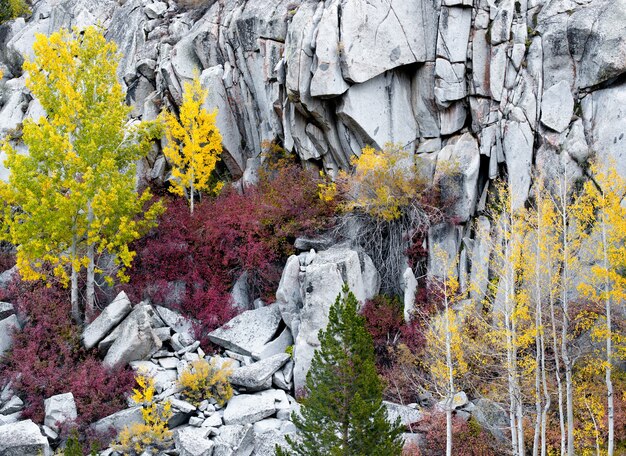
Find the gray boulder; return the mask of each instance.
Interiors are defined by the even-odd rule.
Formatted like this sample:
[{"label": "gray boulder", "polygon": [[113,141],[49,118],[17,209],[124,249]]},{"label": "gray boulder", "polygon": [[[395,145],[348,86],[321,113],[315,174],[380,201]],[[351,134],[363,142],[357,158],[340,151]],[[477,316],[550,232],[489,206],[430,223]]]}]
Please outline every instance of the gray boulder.
[{"label": "gray boulder", "polygon": [[284,354],[289,346],[293,345],[293,338],[291,332],[289,328],[285,328],[278,337],[267,344],[262,348],[261,352],[253,354],[253,358],[258,359],[265,359],[273,356],[279,354]]},{"label": "gray boulder", "polygon": [[135,423],[143,423],[142,408],[140,405],[122,410],[99,420],[91,425],[91,429],[97,433],[105,434],[111,431],[116,434]]},{"label": "gray boulder", "polygon": [[16,315],[13,314],[8,317],[0,321],[0,357],[4,355],[8,351],[12,348],[13,344],[13,333],[20,330],[20,325]]},{"label": "gray boulder", "polygon": [[208,437],[210,432],[208,428],[186,427],[176,431],[174,437],[175,444],[176,448],[179,452],[180,456],[211,456],[213,453],[213,448],[214,444]]},{"label": "gray boulder", "polygon": [[94,347],[114,328],[131,312],[132,306],[130,301],[125,292],[122,291],[102,312],[94,321],[85,328],[82,338],[85,348],[90,349]]},{"label": "gray boulder", "polygon": [[503,442],[507,440],[507,431],[509,426],[508,413],[502,406],[488,399],[483,398],[473,401],[473,406],[472,415],[480,425],[491,433],[499,440]]},{"label": "gray boulder", "polygon": [[66,421],[71,421],[77,419],[77,410],[73,394],[70,392],[68,393],[52,396],[44,401],[45,411],[45,415],[44,424],[57,433],[60,429],[59,425]]},{"label": "gray boulder", "polygon": [[284,391],[280,390],[268,390],[253,394],[241,394],[230,399],[224,412],[223,420],[226,425],[239,424],[252,424],[265,418],[272,416],[277,411],[277,403],[286,400],[286,395]]},{"label": "gray boulder", "polygon": [[294,336],[298,335],[294,329],[294,322],[298,317],[299,312],[302,307],[302,298],[300,288],[300,261],[298,256],[292,254],[288,259],[284,268],[276,294],[277,304],[280,310],[282,318],[288,327],[292,329]]},{"label": "gray boulder", "polygon": [[0,321],[3,320],[13,314],[15,314],[15,310],[13,304],[5,302],[0,302]]},{"label": "gray boulder", "polygon": [[147,312],[138,312],[135,318],[127,324],[119,336],[108,351],[103,361],[104,366],[111,368],[117,365],[125,365],[132,361],[145,359],[153,354],[161,348],[162,344],[161,340],[155,335],[150,324],[150,319]]},{"label": "gray boulder", "polygon": [[477,141],[471,134],[467,133],[459,137],[456,142],[443,148],[439,154],[435,174],[435,180],[444,198],[456,203],[448,209],[449,214],[463,222],[468,221],[473,214],[477,196],[477,187],[480,164],[480,154]]},{"label": "gray boulder", "polygon": [[626,0],[601,0],[588,3],[587,7],[574,12],[569,19],[567,29],[567,41],[569,45],[569,50],[575,62],[577,83],[580,88],[585,88],[594,86],[626,72]]},{"label": "gray boulder", "polygon": [[214,440],[215,446],[213,456],[250,456],[254,450],[255,433],[251,424],[243,425],[227,425],[220,428],[220,433]]},{"label": "gray boulder", "polygon": [[249,356],[262,350],[265,345],[272,340],[272,338],[278,329],[281,319],[279,306],[275,304],[268,306],[244,312],[233,319],[225,325],[211,332],[208,337],[214,343],[232,351]]},{"label": "gray boulder", "polygon": [[5,456],[51,456],[52,452],[47,439],[41,432],[38,426],[30,420],[17,422],[0,426],[0,455]]},{"label": "gray boulder", "polygon": [[413,423],[417,422],[421,420],[423,416],[421,411],[415,408],[393,403],[385,401],[383,401],[383,406],[385,406],[387,410],[387,414],[389,422],[393,423],[399,418],[402,425],[407,426]]},{"label": "gray boulder", "polygon": [[156,312],[166,325],[171,328],[177,333],[179,333],[189,340],[195,340],[195,332],[193,328],[193,322],[179,313],[165,307],[159,306],[153,306]]},{"label": "gray boulder", "polygon": [[294,346],[293,354],[294,358],[294,380],[296,390],[304,386],[306,375],[310,367],[315,350],[320,344],[318,336],[319,330],[325,328],[328,323],[328,313],[331,305],[342,290],[344,282],[336,264],[328,263],[321,264],[310,264],[306,269],[304,305],[301,312],[299,329]]},{"label": "gray boulder", "polygon": [[[17,271],[17,266],[13,266],[11,269],[4,271],[0,274],[0,289],[6,289],[14,278],[19,274],[18,269]],[[0,180],[6,180],[4,174],[4,168],[0,163]],[[8,178],[8,174],[6,177]]]},{"label": "gray boulder", "polygon": [[17,396],[12,396],[0,409],[0,415],[11,415],[20,411],[24,408],[24,404],[22,400]]},{"label": "gray boulder", "polygon": [[542,98],[541,109],[541,122],[546,126],[560,133],[564,131],[568,126],[572,117],[574,106],[574,101],[569,84],[565,81],[561,81],[545,90]]},{"label": "gray boulder", "polygon": [[427,60],[426,40],[423,14],[426,9],[422,6],[425,1],[383,0],[343,0],[341,7],[341,18],[340,33],[342,45],[341,53],[342,67],[344,78],[355,83],[363,83],[386,71],[399,66]]},{"label": "gray boulder", "polygon": [[234,385],[246,388],[249,391],[256,391],[264,389],[268,389],[271,384],[273,374],[279,370],[291,357],[286,353],[280,353],[252,364],[235,369],[230,378],[230,382]]}]

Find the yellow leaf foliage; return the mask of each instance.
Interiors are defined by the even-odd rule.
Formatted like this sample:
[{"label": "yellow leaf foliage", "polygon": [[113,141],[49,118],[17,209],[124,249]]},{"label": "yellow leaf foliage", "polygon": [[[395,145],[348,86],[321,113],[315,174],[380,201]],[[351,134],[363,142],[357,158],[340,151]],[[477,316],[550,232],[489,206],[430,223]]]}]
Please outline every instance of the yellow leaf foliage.
[{"label": "yellow leaf foliage", "polygon": [[153,195],[147,190],[138,195],[135,179],[135,162],[146,153],[155,134],[154,124],[142,123],[134,127],[127,126],[131,107],[125,104],[124,92],[116,77],[119,57],[115,43],[107,42],[98,28],[90,27],[73,33],[63,29],[49,36],[38,34],[33,46],[34,58],[24,63],[24,70],[28,72],[27,86],[42,105],[47,116],[24,121],[22,138],[29,150],[29,155],[21,155],[7,141],[2,150],[8,155],[4,165],[10,170],[9,183],[0,185],[0,191],[3,228],[0,237],[17,245],[17,264],[23,278],[27,280],[47,279],[48,270],[42,266],[47,263],[64,284],[68,283],[67,265],[77,272],[87,265],[86,247],[90,246],[99,252],[107,251],[114,254],[119,267],[118,276],[125,280],[124,269],[129,267],[134,254],[127,246],[155,225],[156,216],[164,210],[160,203],[150,204]]},{"label": "yellow leaf foliage", "polygon": [[353,159],[354,171],[351,175],[341,171],[339,178],[346,201],[340,205],[340,209],[347,211],[359,210],[384,221],[392,221],[401,217],[403,209],[407,207],[416,196],[418,186],[416,180],[415,166],[408,152],[404,151],[400,147],[389,144],[380,152],[369,146],[363,149],[360,157]]},{"label": "yellow leaf foliage", "polygon": [[219,366],[215,357],[208,361],[201,359],[191,364],[188,368],[184,370],[179,380],[179,384],[183,389],[182,393],[187,398],[197,407],[203,400],[213,398],[221,405],[227,402],[233,395],[233,390],[229,378],[233,371],[231,363],[227,361],[224,365]]},{"label": "yellow leaf foliage", "polygon": [[222,137],[216,125],[217,109],[210,113],[206,111],[203,106],[208,91],[203,89],[197,75],[191,83],[186,83],[184,89],[183,102],[180,108],[180,114],[178,118],[171,112],[163,112],[163,118],[167,143],[163,151],[172,166],[172,172],[173,178],[171,191],[181,196],[188,194],[193,204],[194,192],[206,191],[210,193],[218,193],[223,186],[223,182],[214,182],[212,174],[222,152]]},{"label": "yellow leaf foliage", "polygon": [[140,372],[135,379],[139,387],[133,390],[132,400],[137,404],[142,406],[142,416],[145,423],[135,423],[129,427],[125,427],[118,436],[117,443],[112,446],[114,450],[130,456],[140,455],[146,451],[153,454],[159,454],[161,450],[166,449],[172,445],[172,433],[168,427],[168,420],[172,416],[171,405],[169,401],[158,405],[154,399],[155,385],[154,379]]}]

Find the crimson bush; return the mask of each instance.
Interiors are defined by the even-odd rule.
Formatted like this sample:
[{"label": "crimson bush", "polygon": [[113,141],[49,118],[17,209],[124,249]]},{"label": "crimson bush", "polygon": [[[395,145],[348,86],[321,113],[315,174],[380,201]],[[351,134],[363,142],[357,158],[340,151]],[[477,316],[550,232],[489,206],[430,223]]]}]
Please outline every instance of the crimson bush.
[{"label": "crimson bush", "polygon": [[24,416],[42,424],[44,416],[44,400],[53,395],[72,392],[76,401],[78,417],[74,424],[81,430],[94,421],[126,407],[125,395],[130,392],[135,381],[131,370],[108,371],[101,363],[96,353],[85,351],[80,342],[81,328],[70,321],[70,297],[68,291],[56,286],[47,287],[39,282],[24,283],[16,279],[8,289],[0,294],[0,299],[10,300],[15,304],[19,315],[25,322],[23,329],[14,335],[14,347],[0,363],[0,386],[11,380],[13,389],[25,402]]},{"label": "crimson bush", "polygon": [[[466,421],[454,415],[453,420],[453,453],[457,456],[491,456],[497,454],[503,454],[495,439],[489,432],[485,431],[475,419],[471,418]],[[414,453],[405,453],[405,456],[438,456],[446,453],[446,417],[444,412],[432,412],[426,414],[422,420],[417,424],[417,430],[425,436],[424,446]]]},{"label": "crimson bush", "polygon": [[306,171],[293,163],[261,174],[259,185],[248,188],[241,194],[230,188],[214,199],[206,199],[197,205],[192,216],[184,199],[167,197],[167,210],[160,219],[158,228],[134,246],[137,253],[129,284],[125,289],[133,299],[151,298],[154,302],[178,305],[183,312],[201,321],[198,337],[232,319],[235,313],[229,298],[229,290],[240,275],[247,271],[249,285],[253,296],[271,300],[287,256],[293,253],[293,242],[297,236],[314,234],[325,227],[333,210],[318,197],[318,181],[316,174]]}]

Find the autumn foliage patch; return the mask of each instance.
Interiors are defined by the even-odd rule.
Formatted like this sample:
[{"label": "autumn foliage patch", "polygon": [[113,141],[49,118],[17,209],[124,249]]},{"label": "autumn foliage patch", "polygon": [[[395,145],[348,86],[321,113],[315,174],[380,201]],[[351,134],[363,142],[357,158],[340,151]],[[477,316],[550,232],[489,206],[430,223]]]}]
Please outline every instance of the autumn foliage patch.
[{"label": "autumn foliage patch", "polygon": [[160,219],[158,228],[134,246],[138,253],[127,290],[134,299],[150,298],[154,301],[177,306],[184,312],[200,320],[202,334],[223,324],[234,316],[235,312],[230,301],[229,291],[240,275],[247,271],[251,296],[271,300],[280,278],[284,261],[293,251],[293,242],[297,236],[315,233],[325,228],[332,213],[330,206],[318,197],[318,177],[292,163],[278,169],[262,172],[259,184],[248,188],[242,193],[226,188],[218,198],[208,198],[198,203],[192,216],[184,199],[167,199],[167,210]]},{"label": "autumn foliage patch", "polygon": [[44,422],[44,399],[54,395],[72,392],[76,401],[78,416],[75,425],[81,430],[90,423],[126,407],[125,397],[134,384],[132,372],[128,370],[110,371],[102,365],[96,353],[85,351],[80,342],[81,328],[69,320],[70,305],[69,292],[55,286],[47,287],[39,282],[27,283],[15,280],[9,289],[0,293],[0,300],[9,300],[15,304],[21,318],[26,320],[22,331],[14,334],[14,349],[0,363],[0,386],[11,380],[15,392],[24,400],[26,407],[23,413],[23,419],[31,418],[36,422]]}]

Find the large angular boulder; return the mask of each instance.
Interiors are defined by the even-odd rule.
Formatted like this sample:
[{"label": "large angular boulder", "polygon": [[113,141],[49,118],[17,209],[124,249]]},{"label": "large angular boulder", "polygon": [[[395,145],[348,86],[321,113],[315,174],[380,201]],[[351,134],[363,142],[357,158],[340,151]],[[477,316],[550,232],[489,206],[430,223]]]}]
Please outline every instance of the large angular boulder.
[{"label": "large angular boulder", "polygon": [[265,345],[272,340],[278,329],[281,321],[280,310],[277,304],[268,306],[257,309],[244,312],[233,319],[225,325],[211,332],[208,337],[212,342],[225,348],[241,354],[249,356],[262,350]]},{"label": "large angular boulder", "polygon": [[[357,251],[345,248],[335,247],[316,254],[305,269],[303,279],[302,287],[304,291],[303,306],[296,321],[298,328],[294,346],[294,379],[296,391],[303,386],[315,351],[319,345],[318,333],[320,329],[324,329],[328,322],[328,314],[330,307],[342,291],[344,283],[348,285],[350,289],[361,303],[378,293],[379,283],[378,275],[368,261],[362,261]],[[292,321],[292,327],[297,326]]]},{"label": "large angular boulder", "polygon": [[[112,345],[120,336],[123,332],[128,330],[128,326],[134,323],[145,320],[149,321],[149,325],[153,328],[156,336],[156,329],[164,326],[164,324],[162,319],[156,312],[154,307],[148,303],[142,302],[134,307],[128,316],[107,335],[98,345],[98,349],[101,355],[104,356]],[[193,337],[185,334],[184,339],[189,344],[193,342]]]},{"label": "large angular boulder", "polygon": [[47,438],[42,435],[38,426],[30,420],[17,422],[0,426],[0,455],[5,456],[51,456],[52,452],[48,442]]},{"label": "large angular boulder", "polygon": [[125,292],[122,291],[102,312],[94,321],[85,328],[82,338],[85,348],[90,349],[94,347],[131,312],[132,306],[130,301]]},{"label": "large angular boulder", "polygon": [[541,122],[546,126],[557,132],[561,133],[568,127],[571,120],[574,108],[574,101],[569,84],[565,81],[561,81],[544,91],[541,104]]},{"label": "large angular boulder", "polygon": [[340,34],[342,45],[341,54],[343,75],[345,79],[358,83],[365,82],[386,71],[399,66],[427,60],[427,39],[428,27],[424,15],[426,1],[384,0],[342,0]]},{"label": "large angular boulder", "polygon": [[293,327],[294,320],[298,319],[299,312],[302,307],[302,297],[300,287],[300,260],[298,256],[292,254],[288,259],[284,268],[278,288],[276,292],[276,299],[282,318],[287,326],[292,329],[294,336],[297,335]]},{"label": "large angular boulder", "polygon": [[120,335],[115,340],[108,351],[103,361],[104,365],[110,368],[116,366],[125,365],[132,361],[141,360],[146,358],[153,354],[161,348],[162,344],[161,340],[155,334],[150,323],[150,317],[147,312],[138,312],[133,319],[126,324]]},{"label": "large angular boulder", "polygon": [[214,440],[215,446],[213,456],[250,456],[254,450],[255,433],[252,424],[244,425],[228,425],[220,427],[220,433]]},{"label": "large angular boulder", "polygon": [[399,419],[402,425],[407,426],[411,424],[419,421],[422,419],[423,415],[418,409],[406,406],[385,401],[384,400],[382,405],[386,407],[387,411],[388,420],[392,423]]},{"label": "large angular boulder", "polygon": [[129,427],[136,423],[143,423],[142,408],[141,406],[136,406],[131,408],[125,409],[103,418],[99,420],[91,425],[92,430],[97,433],[104,434],[111,432],[116,434],[123,430],[125,427]]},{"label": "large angular boulder", "polygon": [[415,140],[417,135],[417,125],[411,104],[411,81],[409,77],[399,72],[387,72],[361,84],[351,86],[343,96],[337,110],[337,114],[344,124],[352,130],[361,134],[363,138],[363,142],[379,149],[383,148],[388,142],[399,143],[403,145],[408,144]]},{"label": "large angular boulder", "polygon": [[285,391],[280,390],[268,390],[253,394],[241,394],[230,399],[224,412],[223,420],[226,425],[239,424],[252,424],[265,418],[272,416],[277,411],[277,402],[282,402],[287,400]]},{"label": "large angular boulder", "polygon": [[596,152],[598,161],[605,164],[614,163],[616,169],[622,178],[626,178],[626,82],[595,91],[585,97],[581,102],[585,131],[585,136],[589,142],[590,149]]},{"label": "large angular boulder", "polygon": [[344,282],[336,264],[330,263],[310,264],[306,269],[304,306],[301,311],[299,328],[293,350],[294,360],[294,379],[296,391],[303,386],[315,351],[320,345],[318,336],[319,330],[325,328],[328,323],[328,313],[331,305],[342,290]]},{"label": "large angular boulder", "polygon": [[214,444],[208,437],[210,432],[208,428],[186,427],[176,431],[174,437],[175,444],[176,448],[179,452],[180,456],[212,456]]},{"label": "large angular boulder", "polygon": [[230,377],[230,382],[234,385],[246,388],[249,392],[271,388],[273,374],[279,370],[291,357],[288,353],[280,353],[252,364],[238,368],[234,371]]},{"label": "large angular boulder", "polygon": [[498,439],[503,442],[506,441],[507,429],[509,425],[507,411],[500,405],[488,399],[480,398],[480,399],[473,401],[472,415],[480,425],[494,435]]},{"label": "large angular boulder", "polygon": [[[14,278],[18,276],[17,266],[13,266],[11,269],[4,271],[0,274],[0,289],[6,289]],[[3,166],[0,163],[0,180],[6,181],[8,177],[8,172],[6,176],[5,175]],[[0,158],[4,158],[1,153]]]},{"label": "large angular boulder", "polygon": [[0,321],[0,357],[13,347],[13,332],[20,330],[20,325],[16,315],[13,314]]},{"label": "large angular boulder", "polygon": [[76,405],[73,394],[70,392],[68,393],[52,396],[44,401],[45,411],[45,415],[44,424],[56,432],[59,432],[61,424],[66,421],[71,421],[77,419],[77,412]]},{"label": "large angular boulder", "polygon": [[166,325],[173,329],[177,333],[179,333],[189,340],[194,340],[195,336],[194,325],[193,321],[185,317],[177,312],[162,306],[153,306],[156,312]]},{"label": "large angular boulder", "polygon": [[466,222],[473,214],[477,196],[477,187],[480,164],[480,155],[477,141],[471,134],[467,133],[459,137],[455,143],[446,146],[439,152],[435,175],[435,181],[445,200],[454,202],[448,210],[450,216],[457,218],[462,222]]},{"label": "large angular boulder", "polygon": [[567,24],[567,41],[569,45],[569,50],[575,62],[577,83],[580,88],[585,88],[594,86],[626,72],[626,0],[602,0],[589,2],[588,6],[572,13]]}]

